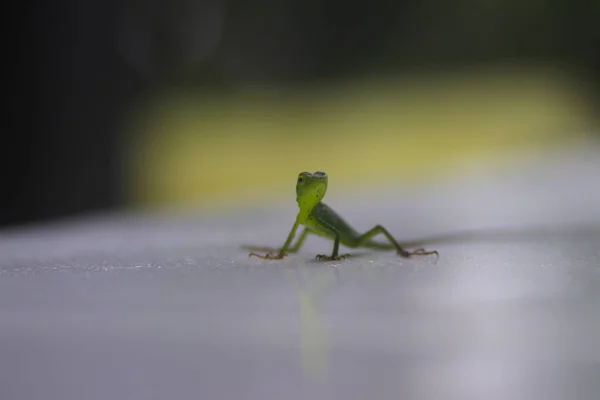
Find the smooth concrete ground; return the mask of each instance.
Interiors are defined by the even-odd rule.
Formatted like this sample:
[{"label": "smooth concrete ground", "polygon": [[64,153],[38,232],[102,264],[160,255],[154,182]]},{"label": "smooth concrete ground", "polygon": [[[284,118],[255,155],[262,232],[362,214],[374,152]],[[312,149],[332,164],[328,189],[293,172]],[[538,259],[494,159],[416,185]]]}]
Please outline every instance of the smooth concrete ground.
[{"label": "smooth concrete ground", "polygon": [[[284,241],[295,216],[294,202],[224,215],[114,215],[0,232],[0,400],[232,399],[598,399],[600,383],[600,151],[592,150],[560,157],[552,156],[521,168],[473,172],[426,189],[363,190],[355,197],[331,184],[326,201],[361,231],[381,222],[403,241],[449,234],[453,240],[428,242],[425,247],[439,249],[440,257],[401,259],[392,252],[360,252],[343,262],[316,262],[314,255],[330,251],[330,243],[310,236],[301,253],[276,262],[249,258],[239,244],[279,245]],[[475,230],[476,234],[452,234]]]}]

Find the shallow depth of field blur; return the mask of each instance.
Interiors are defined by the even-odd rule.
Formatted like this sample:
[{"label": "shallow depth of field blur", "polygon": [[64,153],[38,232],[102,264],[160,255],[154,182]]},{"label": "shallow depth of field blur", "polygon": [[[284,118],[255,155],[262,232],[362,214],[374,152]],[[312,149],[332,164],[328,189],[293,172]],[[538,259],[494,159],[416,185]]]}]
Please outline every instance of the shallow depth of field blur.
[{"label": "shallow depth of field blur", "polygon": [[131,152],[131,200],[134,204],[187,207],[199,204],[233,206],[279,199],[294,201],[296,176],[300,172],[322,170],[328,173],[332,187],[360,191],[365,187],[377,189],[377,185],[427,185],[451,174],[459,174],[501,162],[510,168],[548,151],[557,151],[566,146],[580,145],[588,129],[589,116],[580,92],[557,71],[539,70],[512,70],[488,71],[481,68],[453,74],[402,74],[384,78],[373,76],[364,81],[317,85],[301,89],[252,88],[245,92],[229,95],[182,89],[167,94],[161,101],[142,113]]},{"label": "shallow depth of field blur", "polygon": [[[597,172],[600,137],[600,1],[434,0],[361,1],[335,0],[92,0],[65,3],[46,0],[32,8],[29,17],[12,38],[34,37],[36,43],[18,46],[25,59],[11,101],[15,130],[5,130],[0,229],[0,398],[89,399],[195,398],[198,393],[220,393],[212,398],[279,399],[342,399],[399,398],[438,399],[469,391],[490,399],[581,398],[583,394],[598,393],[600,283]],[[326,201],[361,233],[380,223],[410,252],[421,246],[441,256],[402,258],[391,252],[357,252],[342,263],[317,263],[314,256],[339,250],[326,239],[282,260],[251,259],[242,244],[280,246],[293,225],[296,174],[321,170],[330,175]]]},{"label": "shallow depth of field blur", "polygon": [[37,31],[45,50],[35,54],[41,84],[36,107],[27,110],[35,130],[10,149],[23,154],[26,166],[14,168],[8,182],[14,196],[3,199],[2,225],[108,209],[136,209],[242,207],[271,200],[292,201],[297,172],[326,170],[336,191],[382,186],[430,185],[449,175],[457,176],[498,163],[514,168],[542,154],[599,139],[600,40],[598,35],[599,3],[558,0],[530,3],[512,1],[405,1],[362,4],[336,0],[306,1],[266,1],[256,5],[241,1],[157,1],[130,1],[115,3],[94,1],[83,7],[54,4],[49,7],[63,18],[58,26],[48,19]]}]

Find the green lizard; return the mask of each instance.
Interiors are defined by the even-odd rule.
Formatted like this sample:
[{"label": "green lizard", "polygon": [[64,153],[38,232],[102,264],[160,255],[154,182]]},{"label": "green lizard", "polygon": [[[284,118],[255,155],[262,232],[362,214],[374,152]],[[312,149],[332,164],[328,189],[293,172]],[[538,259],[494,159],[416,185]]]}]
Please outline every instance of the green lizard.
[{"label": "green lizard", "polygon": [[[296,187],[297,200],[299,211],[296,220],[282,248],[276,249],[266,247],[248,246],[242,246],[248,250],[259,251],[267,251],[266,256],[253,253],[249,255],[271,260],[282,259],[289,253],[295,253],[299,251],[309,233],[330,239],[334,241],[333,250],[330,256],[321,254],[317,255],[316,259],[329,261],[346,259],[350,254],[339,255],[339,244],[345,245],[350,248],[365,248],[379,250],[391,250],[395,249],[400,256],[407,257],[414,255],[421,255],[436,254],[439,258],[439,253],[435,251],[427,251],[421,248],[411,252],[406,251],[383,226],[378,225],[361,235],[328,206],[322,202],[327,189],[328,179],[326,173],[319,171],[315,173],[303,172],[298,175]],[[378,234],[382,234],[388,239],[389,244],[377,242],[371,239]],[[299,225],[304,225],[304,229],[294,246],[291,245]]]}]

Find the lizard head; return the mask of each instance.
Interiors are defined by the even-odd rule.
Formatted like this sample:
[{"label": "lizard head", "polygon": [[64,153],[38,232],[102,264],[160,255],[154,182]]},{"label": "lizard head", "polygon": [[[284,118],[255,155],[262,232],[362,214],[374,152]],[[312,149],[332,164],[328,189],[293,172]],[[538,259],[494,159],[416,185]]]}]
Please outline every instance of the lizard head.
[{"label": "lizard head", "polygon": [[297,198],[296,200],[300,208],[312,209],[315,205],[321,201],[325,195],[327,189],[328,179],[327,174],[318,170],[316,173],[303,172],[298,175],[296,188]]}]

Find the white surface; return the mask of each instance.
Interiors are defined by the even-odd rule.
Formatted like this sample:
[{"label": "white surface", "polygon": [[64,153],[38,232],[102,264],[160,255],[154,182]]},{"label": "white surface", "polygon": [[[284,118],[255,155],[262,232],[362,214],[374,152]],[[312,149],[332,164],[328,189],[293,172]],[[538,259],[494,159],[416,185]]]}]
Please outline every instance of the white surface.
[{"label": "white surface", "polygon": [[330,251],[330,243],[310,236],[302,252],[279,262],[249,259],[239,244],[279,245],[284,241],[295,215],[294,204],[224,216],[109,216],[37,228],[7,231],[0,234],[0,400],[27,399],[363,399],[597,399],[600,388],[600,152],[596,151],[511,171],[478,173],[418,193],[392,190],[377,195],[348,198],[332,184],[326,200],[361,231],[381,222],[403,240],[473,229],[555,227],[547,231],[476,235],[470,239],[425,246],[441,251],[438,263],[433,256],[405,261],[391,253],[363,253],[342,263],[313,262],[314,254]]}]

